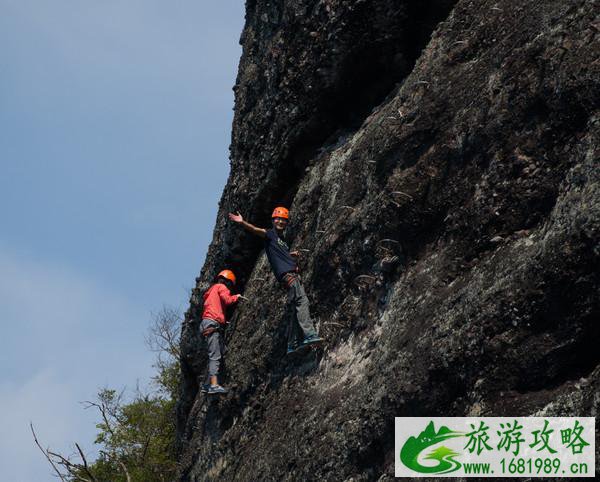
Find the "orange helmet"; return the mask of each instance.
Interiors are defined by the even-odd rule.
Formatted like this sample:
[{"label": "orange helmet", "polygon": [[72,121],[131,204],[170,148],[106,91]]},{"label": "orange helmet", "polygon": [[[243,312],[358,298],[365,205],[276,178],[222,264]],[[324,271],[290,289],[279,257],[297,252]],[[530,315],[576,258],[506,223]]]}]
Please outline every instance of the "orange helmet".
[{"label": "orange helmet", "polygon": [[276,207],[273,212],[272,214],[272,218],[280,218],[289,219],[289,211],[287,208],[283,207]]},{"label": "orange helmet", "polygon": [[217,276],[217,277],[221,277],[231,281],[234,285],[236,282],[236,278],[234,274],[231,270],[224,270],[220,272],[219,272]]}]

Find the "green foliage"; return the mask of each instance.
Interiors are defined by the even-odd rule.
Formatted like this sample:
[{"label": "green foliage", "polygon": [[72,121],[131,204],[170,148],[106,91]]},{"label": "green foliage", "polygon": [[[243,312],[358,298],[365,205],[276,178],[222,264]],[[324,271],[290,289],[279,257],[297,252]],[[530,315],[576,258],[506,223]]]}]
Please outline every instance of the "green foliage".
[{"label": "green foliage", "polygon": [[148,344],[158,352],[156,367],[157,373],[153,378],[155,389],[151,394],[144,394],[138,390],[131,401],[124,403],[121,394],[112,389],[102,389],[97,396],[97,401],[87,403],[87,408],[94,408],[98,410],[101,420],[97,425],[98,431],[95,443],[101,447],[97,459],[87,467],[81,463],[69,471],[68,481],[95,480],[99,482],[127,482],[127,474],[132,482],[158,482],[175,480],[176,466],[174,449],[175,433],[175,404],[179,381],[178,342],[179,318],[174,310],[163,309],[155,319],[154,324],[151,328]]}]

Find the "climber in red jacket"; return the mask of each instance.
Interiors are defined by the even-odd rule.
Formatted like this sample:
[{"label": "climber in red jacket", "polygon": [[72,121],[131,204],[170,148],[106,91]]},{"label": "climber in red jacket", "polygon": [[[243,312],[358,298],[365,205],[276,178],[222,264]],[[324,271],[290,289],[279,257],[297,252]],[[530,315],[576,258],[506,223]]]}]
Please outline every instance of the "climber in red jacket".
[{"label": "climber in red jacket", "polygon": [[309,302],[304,289],[301,283],[295,258],[300,254],[296,251],[291,252],[284,238],[285,229],[289,220],[289,211],[284,207],[276,207],[272,214],[273,229],[258,228],[244,220],[241,214],[229,213],[229,219],[238,224],[248,231],[264,239],[264,248],[272,269],[277,279],[287,291],[288,325],[288,343],[287,354],[300,351],[309,346],[324,341],[318,335],[309,311]]},{"label": "climber in red jacket", "polygon": [[231,295],[230,291],[235,284],[236,278],[233,272],[229,270],[223,270],[217,276],[216,281],[204,294],[204,301],[202,319],[200,326],[201,333],[206,338],[208,350],[208,369],[206,382],[202,387],[202,392],[210,394],[220,394],[228,392],[225,388],[218,384],[218,375],[224,350],[222,328],[226,325],[225,312],[226,307],[230,306],[238,301],[241,295]]}]

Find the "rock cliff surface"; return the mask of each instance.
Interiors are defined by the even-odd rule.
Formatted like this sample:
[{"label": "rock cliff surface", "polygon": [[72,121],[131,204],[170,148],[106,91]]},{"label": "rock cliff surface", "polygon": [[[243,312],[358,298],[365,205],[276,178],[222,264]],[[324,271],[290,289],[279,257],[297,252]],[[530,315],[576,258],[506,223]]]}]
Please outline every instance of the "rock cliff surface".
[{"label": "rock cliff surface", "polygon": [[[193,293],[182,334],[182,392],[177,416],[182,481],[218,480],[392,480],[394,463],[394,415],[596,415],[600,404],[600,243],[600,1],[590,0],[247,0],[231,147],[231,172],[220,203],[212,244]],[[293,248],[303,249],[302,275],[325,345],[324,352],[291,362],[285,359],[284,293],[275,283],[258,241],[226,221],[226,213],[237,210],[257,225],[268,226],[271,209],[280,203],[291,208]],[[226,383],[231,393],[211,404],[198,391],[198,377],[205,370],[205,352],[197,332],[202,291],[217,271],[225,267],[235,270],[248,301],[236,309],[228,339]]]}]

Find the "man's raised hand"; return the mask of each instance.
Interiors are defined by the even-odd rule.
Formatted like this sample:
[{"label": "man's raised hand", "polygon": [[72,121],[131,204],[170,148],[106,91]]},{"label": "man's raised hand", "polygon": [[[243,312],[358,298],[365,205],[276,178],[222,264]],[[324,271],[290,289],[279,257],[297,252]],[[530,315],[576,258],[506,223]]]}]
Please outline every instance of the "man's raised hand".
[{"label": "man's raised hand", "polygon": [[238,224],[246,230],[251,233],[260,237],[265,238],[266,236],[266,230],[255,226],[245,221],[242,216],[239,212],[235,213],[229,213],[228,216],[230,220]]},{"label": "man's raised hand", "polygon": [[241,214],[238,211],[236,214],[230,213],[228,214],[230,220],[234,222],[239,223],[243,222],[243,218]]}]

